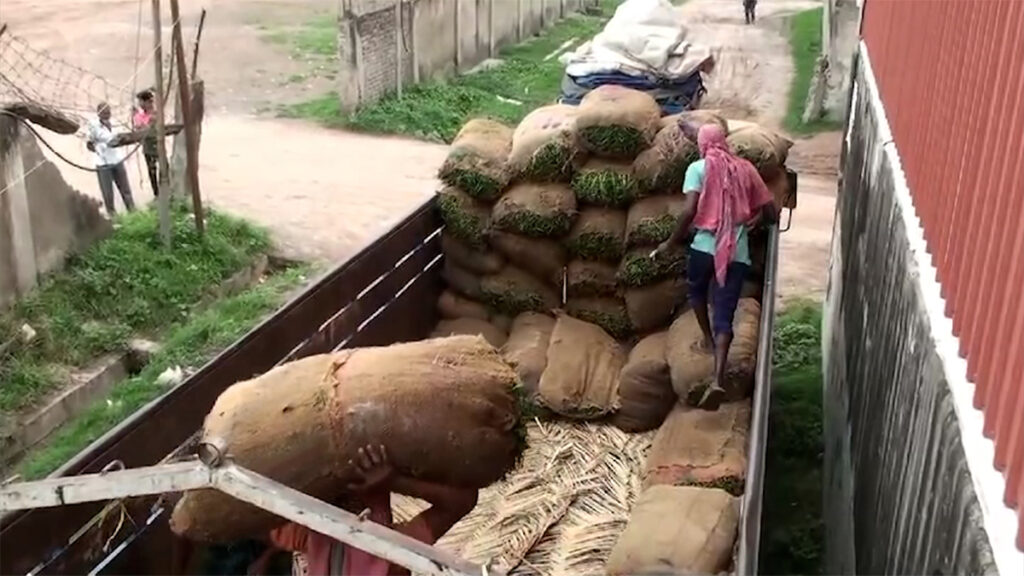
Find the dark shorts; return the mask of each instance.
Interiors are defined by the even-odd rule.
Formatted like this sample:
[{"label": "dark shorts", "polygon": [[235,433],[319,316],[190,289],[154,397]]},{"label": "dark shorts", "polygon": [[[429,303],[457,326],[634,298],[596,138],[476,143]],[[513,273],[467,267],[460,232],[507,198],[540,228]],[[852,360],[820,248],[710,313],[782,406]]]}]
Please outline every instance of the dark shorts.
[{"label": "dark shorts", "polygon": [[687,274],[689,298],[692,307],[706,305],[710,286],[712,290],[712,328],[715,335],[733,333],[732,325],[745,278],[750,267],[746,264],[735,262],[729,263],[724,286],[719,286],[715,278],[714,259],[713,255],[690,248],[688,253]]}]

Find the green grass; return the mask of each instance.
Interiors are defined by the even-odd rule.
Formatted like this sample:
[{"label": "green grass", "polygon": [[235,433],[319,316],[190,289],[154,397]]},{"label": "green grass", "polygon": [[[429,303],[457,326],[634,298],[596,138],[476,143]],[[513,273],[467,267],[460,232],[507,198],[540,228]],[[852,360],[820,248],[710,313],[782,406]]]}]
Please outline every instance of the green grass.
[{"label": "green grass", "polygon": [[392,94],[347,116],[340,112],[337,94],[330,93],[301,103],[281,108],[282,116],[310,119],[330,127],[344,127],[368,132],[403,134],[436,141],[450,142],[464,123],[473,117],[488,117],[515,126],[527,113],[540,106],[554,102],[559,94],[564,68],[557,58],[543,59],[568,40],[577,38],[572,48],[599,32],[620,0],[602,0],[595,14],[573,14],[525,43],[501,49],[499,57],[504,63],[496,68],[456,77],[445,81],[431,81],[407,88],[400,99]]},{"label": "green grass", "polygon": [[760,570],[763,574],[821,574],[823,569],[824,536],[822,514],[823,487],[822,482],[823,432],[821,353],[821,304],[801,302],[789,305],[776,321],[774,372],[769,438],[767,448]]},{"label": "green grass", "polygon": [[0,317],[0,342],[8,341],[23,323],[32,327],[38,335],[29,344],[12,346],[0,355],[0,414],[23,410],[62,383],[57,367],[80,367],[102,354],[123,349],[132,335],[158,336],[169,326],[186,320],[199,302],[207,299],[215,286],[268,250],[270,242],[265,231],[240,220],[213,211],[208,215],[206,238],[198,238],[186,207],[177,205],[173,211],[175,236],[172,250],[163,249],[158,234],[158,219],[155,211],[142,211],[120,217],[115,232],[82,255],[70,258],[64,270],[47,278],[40,287]]},{"label": "green grass", "polygon": [[198,367],[250,330],[267,314],[280,305],[290,291],[301,282],[308,271],[300,267],[290,269],[271,277],[265,282],[237,295],[218,301],[203,311],[178,321],[166,334],[162,347],[139,374],[117,384],[106,399],[95,403],[84,412],[67,423],[44,445],[30,452],[20,465],[19,473],[26,479],[40,478],[51,472],[141,407],[168,391],[155,381],[161,372],[176,365]]},{"label": "green grass", "polygon": [[804,124],[803,117],[806,107],[806,103],[822,48],[821,44],[823,8],[817,8],[797,13],[790,21],[789,40],[794,66],[794,76],[790,90],[786,115],[784,123],[787,130],[795,134],[808,134],[842,128],[840,123],[830,119],[819,119]]},{"label": "green grass", "polygon": [[264,37],[268,42],[288,47],[293,57],[304,59],[326,59],[337,58],[337,17],[332,14],[320,14],[296,26],[276,27],[269,29],[265,26],[260,27],[271,31],[266,32]]}]

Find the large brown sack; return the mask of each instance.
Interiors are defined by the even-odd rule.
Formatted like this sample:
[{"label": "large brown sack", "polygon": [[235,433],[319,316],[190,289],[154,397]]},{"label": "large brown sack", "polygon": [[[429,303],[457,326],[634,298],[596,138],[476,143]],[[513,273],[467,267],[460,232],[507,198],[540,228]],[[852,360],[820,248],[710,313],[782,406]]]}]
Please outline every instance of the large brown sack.
[{"label": "large brown sack", "polygon": [[659,332],[641,339],[629,354],[628,359],[620,374],[619,387],[619,410],[613,415],[611,423],[625,432],[643,432],[655,429],[660,426],[676,403],[677,398],[671,384],[670,370],[666,358],[667,332]]},{"label": "large brown sack", "polygon": [[490,206],[472,198],[464,192],[455,187],[446,187],[438,193],[437,207],[445,226],[445,232],[475,248],[481,249],[486,247],[486,237],[490,227],[491,211]]},{"label": "large brown sack", "polygon": [[[478,336],[461,336],[373,348],[362,348],[309,357],[279,366],[259,377],[233,385],[221,394],[204,422],[202,441],[222,440],[235,463],[324,501],[331,501],[343,495],[352,478],[349,463],[363,446],[383,444],[398,472],[445,485],[480,488],[497,481],[512,468],[522,449],[519,433],[520,415],[515,393],[516,377],[494,349]],[[175,533],[195,540],[223,542],[262,537],[282,519],[212,489],[188,492],[176,505],[170,524]]]},{"label": "large brown sack", "polygon": [[557,287],[562,285],[563,269],[566,265],[567,257],[566,250],[559,241],[543,238],[534,238],[498,231],[493,231],[490,236],[490,241],[495,250],[504,255],[510,263]]},{"label": "large brown sack", "polygon": [[633,166],[630,162],[615,161],[598,158],[594,158],[582,166],[576,173],[572,181],[572,186],[577,198],[578,202],[591,205],[623,208],[629,205],[637,196],[639,191],[636,178],[633,173]]},{"label": "large brown sack", "polygon": [[619,374],[625,361],[625,354],[616,341],[598,326],[571,317],[563,313],[558,313],[547,352],[547,365],[539,381],[539,400],[542,405],[563,416],[584,419],[600,417],[615,411],[618,403],[618,384]]},{"label": "large brown sack", "polygon": [[480,320],[488,320],[490,314],[486,307],[481,303],[463,296],[451,290],[444,290],[438,300],[437,309],[440,317],[444,319],[473,318]]},{"label": "large brown sack", "polygon": [[492,347],[499,348],[505,344],[508,334],[486,320],[472,318],[444,319],[437,324],[430,338],[442,338],[451,336],[468,335],[472,336],[477,335],[482,336]]},{"label": "large brown sack", "polygon": [[[692,310],[679,316],[669,328],[668,359],[672,374],[673,387],[681,400],[691,405],[697,405],[707,386],[714,380],[714,359],[712,351],[699,348],[703,336]],[[753,388],[756,363],[760,314],[760,307],[756,300],[748,297],[739,300],[733,324],[734,337],[730,347],[724,385],[727,401],[737,401],[749,396]]]},{"label": "large brown sack", "polygon": [[719,126],[724,134],[728,135],[730,128],[729,121],[727,120],[716,111],[710,110],[698,109],[679,113],[663,117],[660,123],[661,128],[674,124],[684,126],[687,137],[696,142],[698,132],[701,127],[706,124],[715,124]]},{"label": "large brown sack", "polygon": [[531,237],[561,237],[569,231],[576,217],[577,207],[575,195],[567,185],[559,183],[538,184],[534,183],[520,183],[509,188],[492,209],[492,222],[497,229]]},{"label": "large brown sack", "polygon": [[617,275],[620,284],[627,287],[639,287],[648,286],[665,279],[682,275],[685,271],[686,257],[686,250],[681,247],[675,247],[665,254],[660,254],[652,259],[651,254],[657,246],[645,246],[628,250],[620,263]]},{"label": "large brown sack", "polygon": [[624,300],[618,296],[610,296],[606,297],[582,298],[568,298],[564,308],[568,314],[578,319],[595,324],[617,339],[627,339],[634,335],[635,327],[631,324]]},{"label": "large brown sack", "polygon": [[479,249],[461,241],[447,231],[442,234],[441,241],[442,251],[445,257],[466,270],[482,275],[498,272],[503,268],[505,261],[502,255],[489,249]]},{"label": "large brown sack", "polygon": [[569,253],[575,258],[608,262],[618,262],[622,257],[625,245],[624,239],[625,233],[626,213],[620,210],[596,207],[587,207],[582,210],[565,241]]},{"label": "large brown sack", "polygon": [[685,203],[685,196],[681,193],[647,197],[633,204],[628,211],[626,226],[626,243],[628,247],[643,246],[656,246],[668,239],[677,225]]},{"label": "large brown sack", "polygon": [[514,369],[522,384],[527,398],[535,401],[538,392],[540,379],[547,365],[547,355],[551,337],[556,321],[548,315],[532,312],[528,312],[515,317],[509,336],[501,350],[502,357]]},{"label": "large brown sack", "polygon": [[633,171],[642,190],[649,194],[680,193],[688,166],[700,158],[696,142],[685,134],[686,126],[675,123],[661,128],[656,135],[652,146],[639,154],[633,163]]},{"label": "large brown sack", "polygon": [[739,521],[739,500],[723,491],[714,489],[689,487],[655,486],[643,492],[631,511],[628,524],[611,551],[606,567],[608,576],[654,576],[694,574],[717,574],[729,570]]},{"label": "large brown sack", "polygon": [[666,327],[670,324],[677,306],[685,302],[686,282],[680,277],[666,279],[646,287],[630,288],[624,292],[624,299],[629,321],[638,333],[645,333]]},{"label": "large brown sack", "polygon": [[538,108],[527,115],[520,123],[513,133],[512,146],[509,158],[509,165],[514,178],[538,181],[565,181],[571,178],[576,164],[584,155],[578,138],[576,123],[577,107],[568,105],[556,104]]},{"label": "large brown sack", "polygon": [[481,281],[482,300],[488,303],[495,309],[505,314],[515,316],[526,311],[547,312],[559,307],[561,301],[560,295],[545,282],[516,267],[508,266],[499,273],[484,277]]},{"label": "large brown sack", "polygon": [[581,141],[586,149],[596,154],[606,157],[632,160],[638,153],[649,147],[659,127],[661,111],[655,100],[646,93],[616,85],[604,85],[593,90],[585,95],[580,103],[577,124]]},{"label": "large brown sack", "polygon": [[439,178],[448,185],[458,187],[478,200],[491,201],[497,198],[509,182],[508,158],[512,143],[512,129],[498,122],[487,119],[473,119],[466,123],[453,140],[448,156],[439,171]]},{"label": "large brown sack", "polygon": [[683,485],[722,489],[736,496],[743,495],[747,462],[746,454],[751,413],[749,400],[721,405],[715,412],[679,404],[673,409],[656,434],[645,468],[643,482],[645,487],[656,485]]},{"label": "large brown sack", "polygon": [[463,296],[469,299],[477,301],[482,301],[484,295],[481,286],[481,278],[469,271],[462,268],[450,261],[445,260],[442,270],[442,277],[450,289]]},{"label": "large brown sack", "polygon": [[579,298],[609,296],[613,296],[617,293],[616,266],[608,263],[582,260],[577,259],[569,262],[566,268],[566,278],[565,289],[568,298]]},{"label": "large brown sack", "polygon": [[756,125],[742,127],[732,131],[727,138],[728,143],[735,154],[750,161],[757,169],[765,181],[774,180],[782,170],[793,142],[775,131]]}]

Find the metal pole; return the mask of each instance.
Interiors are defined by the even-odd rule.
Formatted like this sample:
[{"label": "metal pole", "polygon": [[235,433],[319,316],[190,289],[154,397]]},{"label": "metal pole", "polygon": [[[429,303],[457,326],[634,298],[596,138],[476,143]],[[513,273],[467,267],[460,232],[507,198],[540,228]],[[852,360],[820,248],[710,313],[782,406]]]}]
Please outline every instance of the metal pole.
[{"label": "metal pole", "polygon": [[402,83],[403,77],[402,54],[403,23],[402,10],[402,0],[395,0],[394,7],[395,48],[395,69],[396,93],[399,100],[402,96],[402,92],[403,88]]},{"label": "metal pole", "polygon": [[155,79],[155,126],[159,169],[157,199],[161,238],[165,248],[171,248],[171,238],[170,201],[169,196],[168,177],[169,167],[167,157],[165,138],[164,115],[165,100],[162,88],[163,82],[162,28],[160,10],[160,0],[152,0],[152,16],[154,51],[153,59]]},{"label": "metal pole", "polygon": [[488,0],[488,29],[489,49],[488,53],[490,58],[495,58],[496,44],[494,34],[495,27],[494,26],[495,22],[494,7],[494,0]]},{"label": "metal pole", "polygon": [[186,159],[187,163],[186,168],[190,185],[197,231],[200,237],[204,235],[205,228],[201,196],[199,188],[197,135],[193,115],[189,83],[182,38],[178,0],[170,0],[171,15],[173,20],[172,31],[174,42],[175,56],[178,70],[179,100],[182,104],[182,112],[187,152]]},{"label": "metal pole", "polygon": [[456,72],[461,71],[462,61],[462,49],[460,24],[461,16],[461,0],[455,0],[454,21],[455,60]]}]

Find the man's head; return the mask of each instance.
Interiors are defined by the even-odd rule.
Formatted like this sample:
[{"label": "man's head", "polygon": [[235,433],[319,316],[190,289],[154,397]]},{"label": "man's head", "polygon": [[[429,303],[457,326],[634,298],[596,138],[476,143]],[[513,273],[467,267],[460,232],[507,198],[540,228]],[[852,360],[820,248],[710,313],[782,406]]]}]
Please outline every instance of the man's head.
[{"label": "man's head", "polygon": [[154,105],[154,94],[151,88],[137,93],[137,97],[140,108],[148,112],[152,112]]},{"label": "man's head", "polygon": [[97,107],[97,114],[100,119],[105,122],[109,121],[111,114],[111,110],[109,105],[105,102],[100,102]]},{"label": "man's head", "polygon": [[699,151],[702,157],[706,156],[709,151],[716,149],[728,152],[728,146],[724,132],[718,124],[712,123],[707,123],[700,127],[698,133],[697,140]]}]

